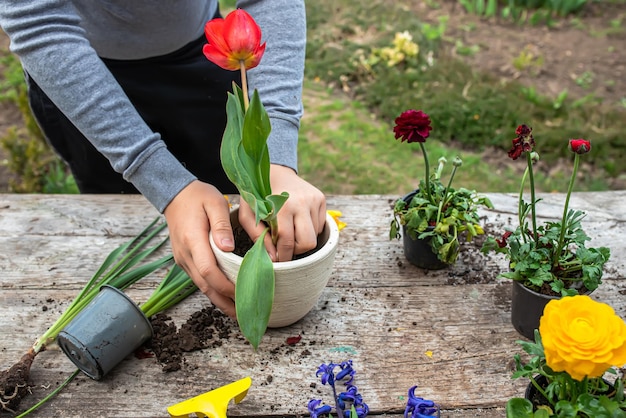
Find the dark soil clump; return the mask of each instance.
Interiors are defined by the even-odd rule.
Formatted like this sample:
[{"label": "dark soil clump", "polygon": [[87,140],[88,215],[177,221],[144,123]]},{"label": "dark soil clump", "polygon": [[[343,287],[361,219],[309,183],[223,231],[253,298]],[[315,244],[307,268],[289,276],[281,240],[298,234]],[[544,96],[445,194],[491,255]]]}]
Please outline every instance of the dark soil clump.
[{"label": "dark soil clump", "polygon": [[151,318],[154,335],[146,347],[152,350],[157,360],[162,366],[164,371],[169,372],[180,370],[185,362],[184,353],[207,348],[213,348],[221,346],[224,340],[230,339],[232,329],[237,329],[234,321],[212,306],[210,306],[192,314],[178,329],[170,317],[162,313]]}]

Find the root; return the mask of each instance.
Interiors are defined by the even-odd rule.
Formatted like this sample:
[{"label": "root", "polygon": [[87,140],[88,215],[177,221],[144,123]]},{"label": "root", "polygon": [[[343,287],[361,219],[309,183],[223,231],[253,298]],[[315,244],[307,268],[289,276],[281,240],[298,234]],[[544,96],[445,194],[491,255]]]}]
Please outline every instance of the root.
[{"label": "root", "polygon": [[22,358],[9,369],[0,372],[0,412],[5,411],[14,413],[22,400],[29,392],[30,369],[36,354],[31,348]]}]

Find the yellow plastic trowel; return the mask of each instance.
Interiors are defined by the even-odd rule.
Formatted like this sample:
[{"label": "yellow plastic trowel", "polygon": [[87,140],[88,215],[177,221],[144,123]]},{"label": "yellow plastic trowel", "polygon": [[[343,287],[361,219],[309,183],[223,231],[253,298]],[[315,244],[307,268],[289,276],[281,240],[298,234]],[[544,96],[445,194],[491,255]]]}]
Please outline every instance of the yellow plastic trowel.
[{"label": "yellow plastic trowel", "polygon": [[234,398],[235,403],[239,403],[245,398],[252,382],[250,376],[210,391],[168,407],[167,410],[171,417],[176,418],[184,418],[189,417],[191,413],[200,418],[226,418],[227,407],[230,401]]}]

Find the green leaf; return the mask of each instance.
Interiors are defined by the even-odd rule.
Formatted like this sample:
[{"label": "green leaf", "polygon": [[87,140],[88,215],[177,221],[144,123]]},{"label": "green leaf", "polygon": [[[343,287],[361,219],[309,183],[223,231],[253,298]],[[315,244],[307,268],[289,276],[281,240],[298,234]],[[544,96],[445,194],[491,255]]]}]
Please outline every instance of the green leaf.
[{"label": "green leaf", "polygon": [[267,144],[267,139],[271,130],[271,126],[269,118],[260,100],[259,93],[255,90],[252,96],[249,107],[245,114],[242,135],[242,144],[246,154],[254,164],[254,169],[250,172],[255,174],[255,180],[258,196],[262,198],[271,194],[271,187],[269,181],[269,168],[270,164],[269,155]]},{"label": "green leaf", "polygon": [[235,295],[237,319],[242,333],[256,350],[266,330],[272,308],[274,296],[275,279],[273,265],[264,245],[264,238],[267,233],[267,227],[244,257],[237,278]]},{"label": "green leaf", "polygon": [[[257,171],[254,161],[246,155],[242,142],[244,118],[243,106],[240,95],[240,89],[235,85],[235,94],[229,92],[226,107],[227,116],[228,116],[220,150],[220,156],[225,173],[231,182],[235,185],[246,202],[250,203],[244,195],[244,191],[252,194],[256,193],[258,188],[255,186],[254,179],[251,174]],[[260,198],[257,194],[255,197]],[[253,203],[250,207],[254,207]]]},{"label": "green leaf", "polygon": [[507,402],[506,407],[506,418],[533,418],[533,407],[530,401],[526,399],[522,398],[512,398]]}]

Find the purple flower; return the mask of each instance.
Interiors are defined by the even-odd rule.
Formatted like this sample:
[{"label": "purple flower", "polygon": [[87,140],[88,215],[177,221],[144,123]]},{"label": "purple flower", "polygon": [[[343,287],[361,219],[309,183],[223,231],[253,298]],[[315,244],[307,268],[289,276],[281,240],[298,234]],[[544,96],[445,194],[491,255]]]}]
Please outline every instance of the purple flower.
[{"label": "purple flower", "polygon": [[439,407],[433,401],[418,397],[414,393],[417,386],[413,386],[408,391],[408,399],[406,408],[404,414],[404,418],[416,418],[435,417],[439,417]]},{"label": "purple flower", "polygon": [[323,402],[321,400],[311,399],[308,404],[307,407],[311,418],[318,418],[321,416],[328,416],[332,410],[331,406],[327,405],[319,405]]},{"label": "purple flower", "polygon": [[348,360],[343,362],[339,364],[340,369],[341,369],[339,373],[337,373],[336,378],[337,381],[342,381],[346,376],[349,379],[343,383],[347,386],[351,384],[354,379],[355,371],[352,366],[353,365],[352,360]]},{"label": "purple flower", "polygon": [[351,417],[351,408],[354,407],[358,417],[362,418],[368,415],[369,409],[368,405],[364,403],[362,397],[358,392],[357,386],[350,385],[345,392],[340,393],[337,398],[337,405],[343,412],[344,417],[349,418]]},{"label": "purple flower", "polygon": [[[369,411],[369,407],[363,402],[362,397],[358,392],[357,387],[352,384],[356,371],[354,370],[352,360],[348,360],[337,364],[331,362],[327,364],[320,364],[315,376],[320,377],[321,384],[331,386],[335,403],[336,414],[340,417],[345,417],[350,418],[351,414],[351,409],[353,406],[359,418],[365,418]],[[318,416],[330,413],[332,408],[326,405],[320,406],[321,400],[311,400],[308,405],[309,410],[312,418],[317,418]],[[341,382],[347,387],[346,391],[337,394],[337,390],[335,386],[336,382]],[[335,376],[335,368],[340,369]]]}]

